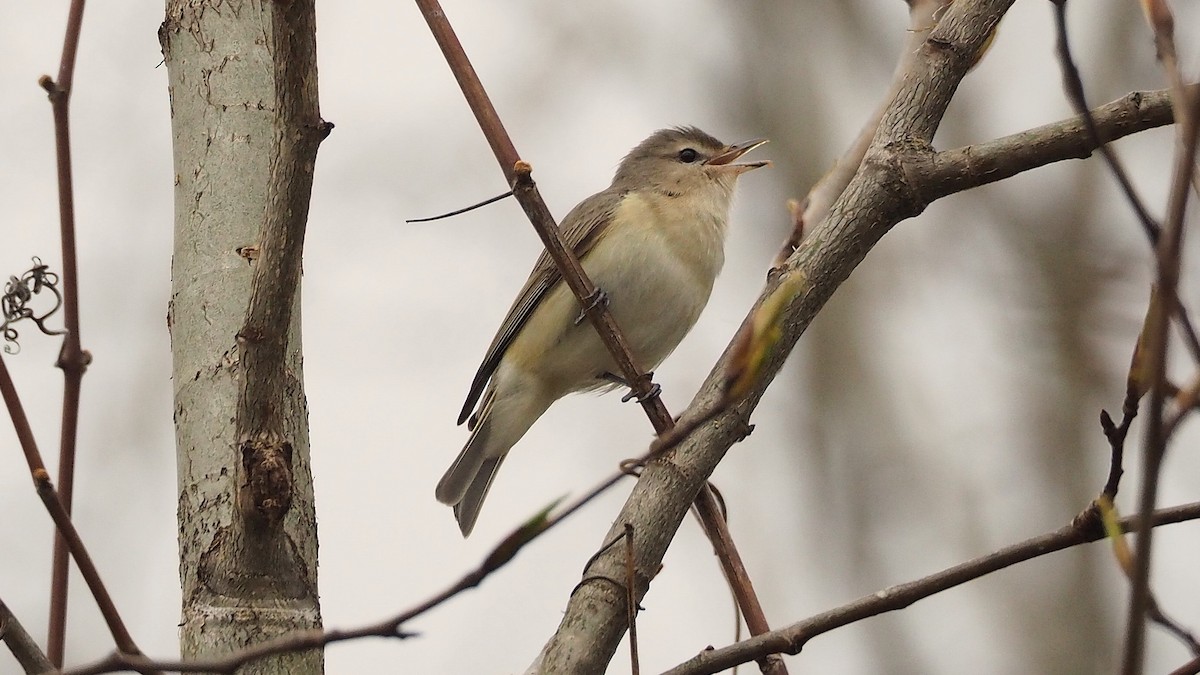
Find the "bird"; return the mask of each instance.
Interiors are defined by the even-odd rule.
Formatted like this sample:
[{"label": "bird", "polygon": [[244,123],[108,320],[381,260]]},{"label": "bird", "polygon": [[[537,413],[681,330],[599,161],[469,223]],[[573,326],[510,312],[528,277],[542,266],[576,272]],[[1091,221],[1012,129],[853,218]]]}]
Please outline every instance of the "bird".
[{"label": "bird", "polygon": [[[579,203],[561,222],[560,235],[601,293],[630,348],[635,364],[648,371],[657,367],[678,345],[700,317],[723,263],[729,209],[737,178],[747,171],[769,165],[770,161],[736,162],[741,156],[768,141],[759,139],[728,145],[690,125],[658,130],[631,150],[620,163],[610,186]],[[547,252],[543,251],[496,333],[471,384],[457,423],[467,422],[470,438],[435,488],[437,500],[452,507],[463,538],[472,532],[483,502],[506,455],[550,405],[571,392],[608,390],[621,384],[616,365]]]}]

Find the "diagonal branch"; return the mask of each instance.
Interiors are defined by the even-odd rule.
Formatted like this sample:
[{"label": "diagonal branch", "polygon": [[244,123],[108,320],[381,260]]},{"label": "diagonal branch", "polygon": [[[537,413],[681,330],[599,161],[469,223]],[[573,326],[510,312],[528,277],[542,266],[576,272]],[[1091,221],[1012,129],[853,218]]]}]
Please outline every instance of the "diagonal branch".
[{"label": "diagonal branch", "polygon": [[[1072,547],[1101,540],[1107,535],[1095,520],[1089,526],[1069,525],[1052,532],[1035,537],[920,579],[890,587],[770,633],[715,650],[707,650],[667,672],[663,675],[704,675],[716,673],[771,653],[797,654],[814,637],[852,623],[888,612],[903,609],[921,600],[1008,567]],[[1200,501],[1152,512],[1149,519],[1154,527],[1200,519]],[[1121,527],[1127,531],[1133,528],[1140,518],[1135,516],[1121,520]]]},{"label": "diagonal branch", "polygon": [[776,258],[773,267],[778,267],[797,249],[806,231],[824,221],[831,207],[855,175],[878,128],[881,119],[891,100],[899,90],[922,45],[936,25],[939,17],[952,0],[909,0],[909,27],[889,87],[881,97],[878,106],[845,151],[809,191],[802,202],[798,202],[793,210],[793,231]]},{"label": "diagonal branch", "polygon": [[25,673],[30,674],[52,672],[55,667],[4,602],[0,598],[0,637],[16,659]]},{"label": "diagonal branch", "polygon": [[566,248],[559,235],[557,225],[532,178],[532,167],[521,159],[445,14],[437,0],[416,0],[490,146],[514,194],[559,270],[565,282],[580,301],[605,345],[612,354],[624,380],[629,383],[659,434],[671,426],[671,416],[657,396],[652,396],[652,382],[634,363],[628,344],[605,303],[590,302],[597,289],[587,276],[574,252]]},{"label": "diagonal branch", "polygon": [[[0,356],[0,394],[4,401],[15,429],[38,494],[54,522],[93,596],[118,649],[126,654],[141,655],[140,651],[128,631],[98,571],[51,482],[22,405],[2,356]],[[139,672],[153,672],[146,669]]]}]

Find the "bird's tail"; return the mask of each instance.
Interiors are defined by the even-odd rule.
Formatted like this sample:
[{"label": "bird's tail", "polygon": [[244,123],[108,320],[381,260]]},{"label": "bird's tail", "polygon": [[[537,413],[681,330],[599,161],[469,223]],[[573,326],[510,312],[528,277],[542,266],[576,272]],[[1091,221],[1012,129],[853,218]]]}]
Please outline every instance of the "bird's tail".
[{"label": "bird's tail", "polygon": [[454,507],[454,513],[464,538],[470,534],[478,517],[483,502],[499,468],[509,450],[548,407],[549,403],[540,399],[509,395],[498,399],[493,389],[486,393],[467,443],[437,485],[435,495],[440,502]]},{"label": "bird's tail", "polygon": [[437,500],[448,505],[458,505],[463,499],[487,458],[486,453],[491,427],[490,413],[495,401],[495,391],[488,391],[477,415],[472,417],[471,434],[463,449],[438,483],[435,493]]}]

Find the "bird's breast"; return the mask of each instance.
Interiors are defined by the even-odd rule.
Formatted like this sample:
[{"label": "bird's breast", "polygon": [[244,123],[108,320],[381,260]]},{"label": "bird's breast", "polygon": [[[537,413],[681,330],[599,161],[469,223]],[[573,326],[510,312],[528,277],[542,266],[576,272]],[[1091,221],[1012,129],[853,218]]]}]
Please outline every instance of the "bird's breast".
[{"label": "bird's breast", "polygon": [[[695,324],[709,298],[716,277],[724,262],[725,211],[679,198],[630,193],[614,212],[612,221],[581,262],[588,276],[607,294],[610,310],[628,341],[638,367],[653,369],[671,353]],[[512,368],[532,374],[554,398],[570,391],[593,388],[600,373],[616,371],[613,362],[589,322],[574,323],[581,307],[564,283],[559,283],[549,292],[506,354],[505,360]]]}]

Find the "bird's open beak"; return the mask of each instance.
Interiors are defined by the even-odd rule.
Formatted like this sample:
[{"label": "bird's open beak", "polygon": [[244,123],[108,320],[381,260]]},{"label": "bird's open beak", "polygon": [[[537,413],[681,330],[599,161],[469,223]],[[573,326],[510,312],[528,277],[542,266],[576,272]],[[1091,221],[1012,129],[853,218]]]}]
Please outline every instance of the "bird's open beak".
[{"label": "bird's open beak", "polygon": [[706,165],[724,167],[739,174],[754,169],[772,164],[768,160],[752,162],[734,163],[738,158],[752,150],[768,142],[768,139],[756,139],[726,146],[721,152],[705,162]]}]

